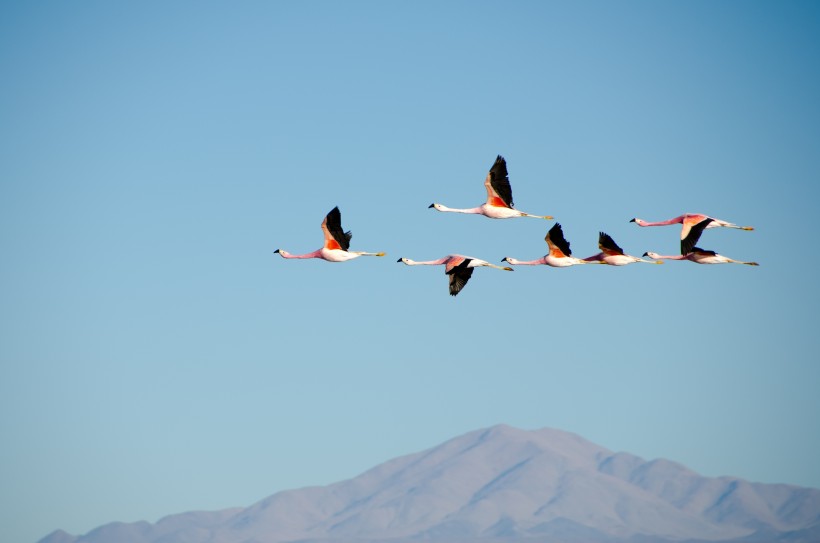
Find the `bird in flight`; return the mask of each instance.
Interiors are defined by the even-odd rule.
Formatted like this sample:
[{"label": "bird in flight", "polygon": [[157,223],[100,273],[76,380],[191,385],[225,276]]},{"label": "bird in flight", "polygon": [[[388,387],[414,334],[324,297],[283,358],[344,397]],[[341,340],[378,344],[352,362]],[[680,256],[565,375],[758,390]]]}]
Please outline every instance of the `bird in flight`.
[{"label": "bird in flight", "polygon": [[449,276],[449,291],[450,295],[455,296],[460,292],[469,280],[475,267],[490,267],[510,271],[514,271],[509,267],[503,267],[495,265],[483,260],[461,255],[449,255],[439,259],[430,261],[416,261],[406,258],[400,258],[396,262],[402,262],[409,266],[422,265],[445,265],[445,274]]},{"label": "bird in flight", "polygon": [[645,221],[639,218],[634,218],[629,221],[634,222],[641,227],[670,225],[675,224],[682,224],[680,237],[681,241],[681,253],[685,254],[691,251],[695,244],[684,246],[684,241],[689,234],[692,227],[709,218],[711,221],[706,228],[725,227],[750,231],[755,229],[750,226],[741,226],[702,214],[691,214],[687,213],[665,221],[653,222]]},{"label": "bird in flight", "polygon": [[653,252],[647,252],[642,255],[659,261],[666,260],[688,260],[700,264],[719,264],[728,263],[743,264],[753,266],[759,266],[758,262],[745,262],[732,259],[719,254],[714,251],[694,247],[692,251],[684,255],[663,255]]},{"label": "bird in flight", "polygon": [[596,261],[605,264],[616,266],[621,266],[637,262],[657,264],[662,264],[663,260],[645,260],[641,258],[625,254],[622,248],[607,234],[603,232],[599,232],[599,247],[601,252],[595,255],[582,259],[589,262]]},{"label": "bird in flight", "polygon": [[323,221],[321,227],[324,234],[324,243],[323,247],[307,254],[295,255],[281,249],[274,250],[283,258],[290,259],[304,259],[317,258],[332,262],[342,262],[363,256],[385,256],[384,252],[375,253],[358,251],[348,251],[352,235],[351,231],[345,232],[341,225],[341,215],[338,207],[334,207],[327,215]]},{"label": "bird in flight", "polygon": [[571,256],[570,244],[564,237],[560,223],[555,223],[550,229],[544,238],[548,246],[549,252],[544,256],[538,259],[529,261],[523,261],[509,257],[505,257],[501,262],[506,262],[512,265],[547,265],[553,267],[565,267],[582,264],[601,263],[604,262],[588,261]]},{"label": "bird in flight", "polygon": [[463,209],[450,208],[438,203],[434,203],[427,207],[443,212],[452,212],[470,214],[479,214],[490,218],[501,219],[520,217],[528,217],[544,219],[553,219],[553,216],[541,216],[525,213],[514,208],[511,186],[509,181],[505,158],[498,154],[494,164],[488,173],[484,183],[487,193],[487,199],[485,203],[475,208]]}]

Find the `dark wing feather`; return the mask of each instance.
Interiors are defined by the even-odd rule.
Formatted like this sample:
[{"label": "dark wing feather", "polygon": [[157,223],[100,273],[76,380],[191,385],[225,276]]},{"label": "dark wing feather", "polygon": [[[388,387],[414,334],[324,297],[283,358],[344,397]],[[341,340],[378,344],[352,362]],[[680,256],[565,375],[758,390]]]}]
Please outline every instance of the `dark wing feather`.
[{"label": "dark wing feather", "polygon": [[338,207],[335,207],[328,213],[326,225],[328,230],[339,245],[341,249],[347,251],[349,247],[352,236],[352,231],[344,232],[341,223],[341,215]]},{"label": "dark wing feather", "polygon": [[710,250],[705,250],[697,247],[693,247],[691,250],[692,253],[697,253],[706,256],[715,256],[718,254],[714,251]]},{"label": "dark wing feather", "polygon": [[561,225],[559,223],[555,223],[548,232],[548,235],[553,244],[554,244],[563,252],[565,256],[571,256],[570,244],[564,237]]},{"label": "dark wing feather", "polygon": [[623,255],[624,253],[621,247],[619,247],[615,241],[607,234],[603,232],[599,232],[599,248],[604,252],[610,254],[614,254]]},{"label": "dark wing feather", "polygon": [[685,255],[693,252],[696,245],[704,230],[714,219],[707,218],[692,226],[687,236],[681,242],[681,254]]},{"label": "dark wing feather", "polygon": [[505,159],[499,154],[496,160],[490,171],[490,184],[498,195],[509,207],[513,208],[513,200],[511,186],[508,177],[508,173]]},{"label": "dark wing feather", "polygon": [[449,276],[449,292],[451,296],[456,296],[466,284],[470,278],[474,270],[474,268],[467,267],[471,260],[472,259],[465,259],[464,261],[447,272],[446,272]]}]

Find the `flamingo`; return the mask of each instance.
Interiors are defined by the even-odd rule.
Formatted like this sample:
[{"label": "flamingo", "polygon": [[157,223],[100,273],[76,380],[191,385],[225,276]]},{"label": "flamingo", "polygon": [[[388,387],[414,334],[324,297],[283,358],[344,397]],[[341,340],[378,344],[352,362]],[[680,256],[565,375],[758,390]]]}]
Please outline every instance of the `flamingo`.
[{"label": "flamingo", "polygon": [[586,261],[596,261],[605,264],[616,266],[621,266],[636,262],[640,262],[656,264],[662,264],[663,260],[646,260],[630,255],[624,254],[624,252],[609,235],[603,232],[599,232],[599,247],[602,252],[584,259]]},{"label": "flamingo", "polygon": [[385,256],[384,252],[374,253],[348,250],[352,235],[350,231],[344,232],[341,223],[341,215],[338,207],[334,207],[327,215],[321,225],[324,236],[324,247],[310,253],[299,255],[291,254],[281,249],[274,250],[283,258],[290,259],[300,259],[319,258],[331,262],[342,262],[363,256]]},{"label": "flamingo", "polygon": [[550,229],[544,239],[548,246],[549,250],[548,254],[538,259],[530,261],[522,261],[509,257],[502,258],[502,262],[507,262],[512,265],[547,265],[553,267],[566,267],[579,264],[604,263],[600,262],[588,261],[571,256],[570,244],[564,237],[560,223],[555,223]]},{"label": "flamingo", "polygon": [[456,296],[466,284],[472,275],[474,268],[484,266],[509,271],[514,271],[509,267],[503,267],[492,264],[486,261],[467,256],[453,254],[436,260],[428,261],[416,261],[406,258],[400,258],[396,262],[402,262],[409,266],[422,265],[445,265],[445,272],[449,277],[449,292],[451,296]]},{"label": "flamingo", "polygon": [[499,154],[494,164],[487,175],[484,183],[487,193],[487,201],[480,206],[468,209],[460,209],[450,208],[438,203],[434,203],[427,207],[443,212],[452,212],[470,214],[479,214],[490,218],[501,219],[520,217],[528,217],[546,219],[553,219],[553,216],[541,216],[524,213],[514,208],[511,188],[505,159]]},{"label": "flamingo", "polygon": [[680,239],[682,240],[681,245],[681,253],[685,254],[691,251],[695,244],[685,246],[683,240],[688,236],[690,231],[693,226],[707,219],[712,219],[706,228],[725,227],[750,231],[755,229],[750,226],[740,226],[735,224],[702,214],[693,214],[687,213],[680,216],[665,221],[655,222],[650,222],[637,218],[630,219],[630,222],[634,222],[642,227],[653,226],[661,226],[682,223]]},{"label": "flamingo", "polygon": [[743,264],[753,266],[759,266],[758,262],[747,262],[734,260],[719,254],[714,251],[694,247],[691,252],[683,255],[674,255],[670,256],[660,255],[654,252],[647,252],[642,255],[661,262],[663,260],[688,260],[700,264],[717,264],[730,263]]}]

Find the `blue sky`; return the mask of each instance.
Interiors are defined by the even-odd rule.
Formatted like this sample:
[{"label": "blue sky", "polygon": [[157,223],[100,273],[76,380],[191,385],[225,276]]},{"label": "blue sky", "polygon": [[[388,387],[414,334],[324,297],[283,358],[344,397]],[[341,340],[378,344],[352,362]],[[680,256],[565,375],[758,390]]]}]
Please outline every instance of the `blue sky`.
[{"label": "blue sky", "polygon": [[[6,541],[35,541],[58,527],[80,534],[108,521],[156,520],[168,513],[248,505],[276,491],[346,479],[386,459],[426,448],[464,432],[502,422],[526,429],[548,426],[572,431],[613,450],[676,460],[703,474],[820,487],[817,255],[813,236],[820,169],[820,9],[812,2],[371,2],[7,3],[0,5],[0,357],[0,522]],[[760,268],[668,262],[663,266],[526,268],[507,273],[480,268],[458,298],[450,298],[441,268],[407,268],[396,258],[433,259],[455,252],[499,262],[504,255],[529,260],[544,255],[547,221],[509,220],[436,213],[430,202],[470,208],[484,201],[483,179],[498,153],[506,156],[517,208],[557,217],[577,257],[597,253],[597,232],[604,229],[630,254],[676,251],[679,227],[639,228],[628,219],[662,220],[690,211],[756,227],[756,231],[709,230],[699,244],[736,259],[759,261]],[[353,236],[351,249],[389,253],[342,264],[281,260],[273,251],[309,252],[321,246],[321,219],[336,204]]]}]

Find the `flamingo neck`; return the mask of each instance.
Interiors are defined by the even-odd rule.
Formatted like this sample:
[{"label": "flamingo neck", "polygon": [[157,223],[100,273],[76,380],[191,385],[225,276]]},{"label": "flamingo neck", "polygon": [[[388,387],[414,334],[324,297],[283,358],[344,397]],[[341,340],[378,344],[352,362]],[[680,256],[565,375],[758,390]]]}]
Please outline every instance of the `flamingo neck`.
[{"label": "flamingo neck", "polygon": [[321,249],[320,249],[313,252],[305,254],[297,255],[291,254],[280,250],[279,254],[282,258],[291,259],[303,259],[318,258],[322,258]]},{"label": "flamingo neck", "polygon": [[659,255],[654,257],[655,260],[684,260],[688,259],[688,255]]},{"label": "flamingo neck", "polygon": [[415,261],[408,259],[404,260],[404,262],[407,265],[413,266],[416,265],[440,265],[445,263],[447,259],[440,259],[429,261]]},{"label": "flamingo neck", "polygon": [[538,259],[529,261],[523,261],[512,258],[507,258],[507,262],[512,265],[542,265],[546,264],[544,257]]},{"label": "flamingo neck", "polygon": [[483,214],[483,209],[481,206],[473,208],[465,209],[450,208],[442,205],[437,210],[444,212],[451,212],[467,214]]},{"label": "flamingo neck", "polygon": [[682,215],[665,221],[651,222],[642,220],[638,221],[639,226],[645,227],[650,226],[660,226],[676,224],[683,223],[686,216]]}]

